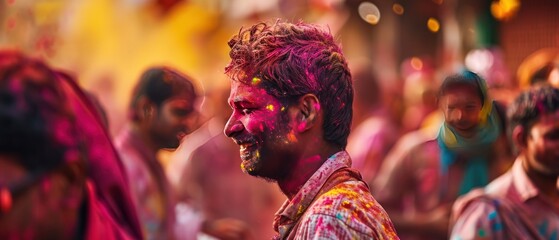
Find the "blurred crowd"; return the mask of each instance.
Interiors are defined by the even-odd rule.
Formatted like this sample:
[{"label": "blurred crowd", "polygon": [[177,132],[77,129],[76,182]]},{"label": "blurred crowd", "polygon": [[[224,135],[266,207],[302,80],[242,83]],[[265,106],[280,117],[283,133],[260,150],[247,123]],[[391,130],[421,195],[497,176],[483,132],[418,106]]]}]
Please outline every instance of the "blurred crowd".
[{"label": "blurred crowd", "polygon": [[[398,15],[431,10],[383,3],[372,4],[381,13],[361,13],[363,1],[340,0],[206,1],[16,0],[0,2],[0,125],[0,239],[100,239],[270,239],[274,234],[272,222],[285,197],[277,186],[243,173],[240,168],[239,147],[222,132],[232,110],[227,102],[231,90],[224,69],[229,59],[227,42],[241,27],[262,20],[273,20],[280,17],[295,22],[299,19],[324,26],[340,41],[351,72],[354,91],[352,128],[346,149],[374,197],[388,213],[401,239],[482,239],[491,232],[495,236],[510,228],[518,230],[519,239],[558,239],[559,223],[559,198],[547,197],[534,208],[534,216],[515,216],[514,204],[502,203],[502,222],[484,222],[478,219],[492,218],[489,197],[503,196],[513,180],[530,174],[518,159],[553,158],[533,172],[547,172],[557,180],[559,169],[553,162],[559,155],[548,150],[537,155],[538,147],[558,148],[559,130],[540,137],[554,142],[547,146],[529,145],[530,127],[548,115],[557,117],[559,78],[559,42],[549,46],[538,46],[511,69],[510,59],[499,43],[473,45],[457,23],[464,20],[454,7],[466,4],[457,0],[425,1],[436,6],[442,30],[425,27],[426,34],[439,34],[433,54],[415,54],[413,49],[428,46],[416,43],[401,47],[394,38],[410,36],[391,29],[398,25]],[[543,191],[533,184],[516,194],[524,198],[535,191],[559,193],[556,184]],[[514,118],[515,111],[532,111],[529,120]],[[559,39],[559,21],[551,23],[549,30]],[[531,121],[524,129],[529,134],[514,132],[515,126],[527,123],[521,121]],[[493,13],[496,20],[479,23],[487,27],[501,19]],[[430,37],[405,40],[411,42],[429,41]],[[535,227],[525,227],[530,219],[537,222]],[[554,118],[545,123],[550,126],[559,121]],[[472,14],[475,19],[483,19],[483,14]],[[362,14],[381,18],[374,21]],[[411,50],[405,53],[397,52],[399,48]],[[559,11],[559,5],[553,2],[552,8]],[[485,7],[486,1],[474,1]],[[536,156],[523,156],[534,151]]]}]

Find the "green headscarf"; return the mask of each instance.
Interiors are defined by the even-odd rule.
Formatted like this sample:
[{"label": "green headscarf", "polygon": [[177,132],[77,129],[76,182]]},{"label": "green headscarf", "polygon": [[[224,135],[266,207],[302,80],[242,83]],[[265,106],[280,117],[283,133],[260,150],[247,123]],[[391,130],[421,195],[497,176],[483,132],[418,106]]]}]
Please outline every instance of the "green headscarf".
[{"label": "green headscarf", "polygon": [[472,156],[467,162],[459,192],[460,195],[467,193],[473,188],[485,186],[489,181],[489,168],[488,170],[489,157],[492,145],[497,139],[501,133],[502,129],[499,116],[493,101],[489,99],[487,92],[487,87],[485,81],[473,72],[465,71],[460,74],[461,79],[468,81],[474,81],[481,91],[484,100],[482,108],[480,112],[480,121],[475,135],[470,138],[465,138],[458,134],[454,128],[445,122],[441,127],[437,138],[440,149],[441,175],[446,176],[451,165],[455,163],[457,158],[457,154],[465,152]]}]

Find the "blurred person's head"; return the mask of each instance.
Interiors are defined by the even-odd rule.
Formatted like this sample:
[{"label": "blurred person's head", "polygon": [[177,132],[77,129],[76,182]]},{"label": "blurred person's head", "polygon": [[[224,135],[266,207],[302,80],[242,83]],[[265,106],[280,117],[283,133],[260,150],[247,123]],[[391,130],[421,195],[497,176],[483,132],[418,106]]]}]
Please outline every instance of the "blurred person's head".
[{"label": "blurred person's head", "polygon": [[83,150],[85,143],[76,124],[76,116],[71,107],[72,103],[64,92],[64,86],[58,82],[58,75],[42,62],[27,58],[16,52],[0,51],[0,239],[68,239],[76,237],[76,230],[79,226],[79,217],[84,199],[86,172],[85,156]]},{"label": "blurred person's head", "polygon": [[355,95],[354,100],[354,121],[357,123],[364,120],[372,112],[380,107],[381,99],[381,87],[378,81],[378,79],[374,72],[370,61],[356,60],[355,63],[351,64],[351,74],[353,82],[354,92]]},{"label": "blurred person's head", "polygon": [[487,88],[483,79],[473,72],[467,71],[463,71],[462,73],[450,76],[445,78],[439,89],[438,97],[439,105],[445,117],[445,123],[449,125],[453,131],[466,138],[470,138],[477,132],[479,123],[482,121],[482,108],[489,103],[486,102],[488,96],[486,95]]},{"label": "blurred person's head", "polygon": [[530,88],[519,95],[509,107],[508,116],[510,123],[510,134],[513,142],[520,154],[524,156],[524,166],[526,170],[536,172],[543,175],[557,177],[559,174],[559,90],[548,85],[544,85]]},{"label": "blurred person's head", "polygon": [[198,114],[196,105],[198,97],[192,79],[175,70],[165,67],[158,67],[146,70],[140,78],[133,92],[130,107],[131,119],[148,138],[155,148],[176,148],[180,144],[180,140],[185,136],[195,130],[197,123]]},{"label": "blurred person's head", "polygon": [[225,134],[239,144],[243,170],[249,174],[275,180],[279,180],[289,176],[295,161],[309,155],[323,155],[327,151],[345,149],[352,119],[352,111],[353,93],[351,77],[346,61],[339,47],[330,33],[316,26],[303,23],[294,24],[278,21],[272,24],[260,23],[242,30],[229,41],[231,62],[226,68],[226,73],[231,79],[231,90],[229,102],[233,112],[225,128]]}]

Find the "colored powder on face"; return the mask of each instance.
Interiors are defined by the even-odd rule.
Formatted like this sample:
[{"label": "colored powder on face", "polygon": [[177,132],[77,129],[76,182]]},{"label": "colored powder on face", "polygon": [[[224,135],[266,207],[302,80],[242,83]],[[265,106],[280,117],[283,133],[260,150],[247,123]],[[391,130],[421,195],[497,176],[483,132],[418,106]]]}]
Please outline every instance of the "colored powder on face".
[{"label": "colored powder on face", "polygon": [[294,133],[293,132],[292,130],[287,136],[289,142],[297,142],[297,139]]},{"label": "colored powder on face", "polygon": [[274,111],[274,106],[272,104],[268,104],[266,107],[266,109],[268,109],[270,111]]},{"label": "colored powder on face", "polygon": [[253,168],[247,168],[244,163],[241,163],[241,167],[240,165],[242,171],[246,173],[250,172],[254,170]]},{"label": "colored powder on face", "polygon": [[261,79],[257,77],[253,77],[252,82],[251,80],[252,85],[257,85],[261,83]]}]

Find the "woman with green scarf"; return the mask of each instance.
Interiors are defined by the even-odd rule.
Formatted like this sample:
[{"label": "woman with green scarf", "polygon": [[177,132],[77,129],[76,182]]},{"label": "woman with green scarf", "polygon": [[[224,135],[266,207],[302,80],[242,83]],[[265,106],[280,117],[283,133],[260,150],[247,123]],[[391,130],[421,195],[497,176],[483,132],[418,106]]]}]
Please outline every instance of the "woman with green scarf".
[{"label": "woman with green scarf", "polygon": [[372,187],[376,198],[387,210],[398,232],[403,239],[448,239],[448,224],[451,205],[456,198],[474,188],[483,186],[507,170],[513,160],[504,131],[504,108],[490,98],[485,81],[472,71],[464,71],[458,74],[447,77],[440,87],[438,97],[439,104],[444,120],[436,139],[429,140],[414,147],[403,158],[384,164]]}]

